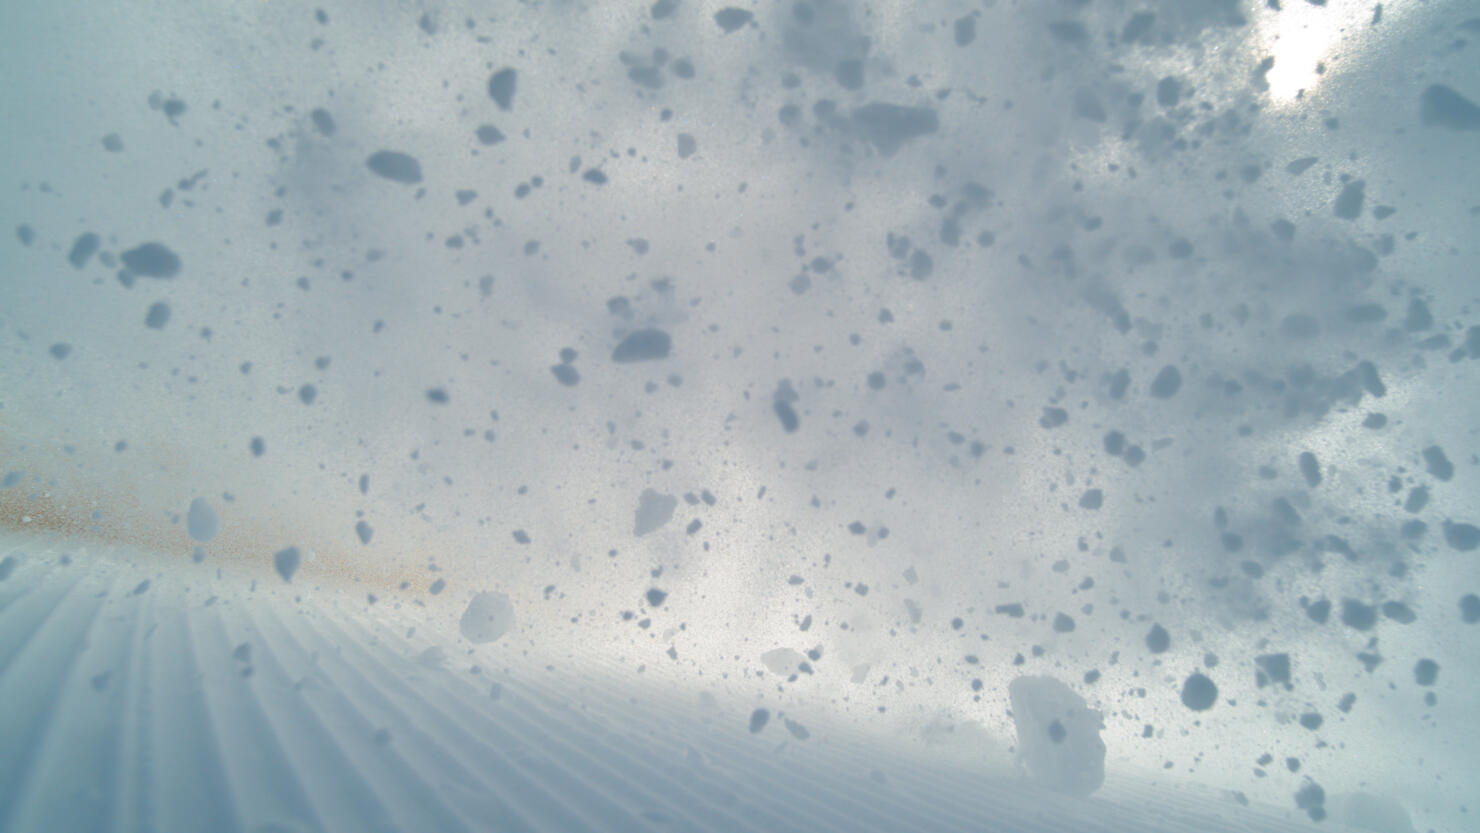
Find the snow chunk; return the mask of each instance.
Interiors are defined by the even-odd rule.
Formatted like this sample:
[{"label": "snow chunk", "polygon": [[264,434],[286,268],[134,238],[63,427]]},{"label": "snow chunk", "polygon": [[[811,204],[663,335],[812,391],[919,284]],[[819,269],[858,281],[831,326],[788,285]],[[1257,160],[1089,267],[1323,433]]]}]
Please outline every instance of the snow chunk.
[{"label": "snow chunk", "polygon": [[787,730],[792,736],[798,740],[807,740],[810,736],[810,732],[804,726],[797,722],[787,718],[783,718],[783,722]]},{"label": "snow chunk", "polygon": [[487,87],[488,95],[496,104],[500,110],[507,111],[511,110],[517,87],[517,71],[510,67],[505,67],[492,74],[489,79]]},{"label": "snow chunk", "polygon": [[740,29],[752,21],[754,14],[746,10],[733,7],[726,7],[715,14],[713,18],[724,34],[729,34]]},{"label": "snow chunk", "polygon": [[174,278],[182,268],[180,258],[166,246],[157,242],[147,242],[123,252],[120,256],[125,268],[135,276],[164,279]]},{"label": "snow chunk", "polygon": [[1466,523],[1458,523],[1446,520],[1442,524],[1443,534],[1446,542],[1453,550],[1469,552],[1480,546],[1480,527]]},{"label": "snow chunk", "polygon": [[770,713],[768,709],[762,708],[756,708],[750,717],[749,726],[750,733],[758,733],[764,729],[768,722],[770,717]]},{"label": "snow chunk", "polygon": [[474,597],[460,619],[459,626],[462,636],[472,643],[481,644],[495,641],[515,627],[514,613],[512,603],[506,594],[495,592],[481,592]]},{"label": "snow chunk", "polygon": [[678,501],[677,496],[662,494],[650,488],[642,492],[635,514],[634,535],[639,537],[659,529],[672,519]]},{"label": "snow chunk", "polygon": [[1179,391],[1182,385],[1182,376],[1179,369],[1171,364],[1162,368],[1151,384],[1150,393],[1153,397],[1160,399],[1169,399]]},{"label": "snow chunk", "polygon": [[1082,797],[1090,795],[1103,784],[1106,747],[1100,736],[1103,725],[1102,712],[1090,709],[1085,700],[1060,681],[1047,677],[1020,677],[1009,685],[1009,695],[1017,732],[1019,759],[1038,782],[1054,790]]},{"label": "snow chunk", "polygon": [[1145,638],[1145,642],[1149,651],[1154,654],[1166,653],[1170,646],[1170,634],[1163,626],[1155,622]]},{"label": "snow chunk", "polygon": [[1426,88],[1420,97],[1420,119],[1423,126],[1440,127],[1455,130],[1480,130],[1480,107],[1448,86],[1435,84]]},{"label": "snow chunk", "polygon": [[145,321],[146,326],[151,329],[163,329],[169,321],[171,316],[171,308],[166,302],[156,302],[150,306],[146,314]]},{"label": "snow chunk", "polygon": [[366,160],[366,164],[372,173],[389,180],[404,184],[416,184],[422,182],[422,171],[418,160],[410,155],[402,152],[387,150],[380,150],[370,155]]},{"label": "snow chunk", "polygon": [[292,577],[301,563],[301,554],[297,547],[290,547],[274,554],[275,568],[285,581],[291,583]]},{"label": "snow chunk", "polygon": [[1204,711],[1213,707],[1217,701],[1218,690],[1215,683],[1208,677],[1200,673],[1192,673],[1184,682],[1181,694],[1181,700],[1186,707],[1194,711]]},{"label": "snow chunk", "polygon": [[785,676],[795,672],[807,659],[800,653],[790,648],[777,648],[762,654],[761,659],[766,668],[775,674]]},{"label": "snow chunk", "polygon": [[1331,803],[1332,817],[1357,829],[1375,831],[1379,833],[1414,833],[1415,829],[1407,812],[1399,802],[1384,796],[1359,792],[1335,797]]},{"label": "snow chunk", "polygon": [[852,111],[853,122],[861,135],[885,156],[892,156],[907,142],[915,138],[936,133],[940,127],[936,110],[926,107],[910,107],[881,102],[872,102]]},{"label": "snow chunk", "polygon": [[190,504],[187,516],[187,530],[193,540],[203,543],[211,541],[217,534],[219,530],[219,521],[217,515],[207,502],[201,498],[195,498]]},{"label": "snow chunk", "polygon": [[671,350],[671,337],[666,331],[655,329],[645,329],[631,333],[618,344],[612,355],[613,362],[620,363],[660,360],[668,357]]}]

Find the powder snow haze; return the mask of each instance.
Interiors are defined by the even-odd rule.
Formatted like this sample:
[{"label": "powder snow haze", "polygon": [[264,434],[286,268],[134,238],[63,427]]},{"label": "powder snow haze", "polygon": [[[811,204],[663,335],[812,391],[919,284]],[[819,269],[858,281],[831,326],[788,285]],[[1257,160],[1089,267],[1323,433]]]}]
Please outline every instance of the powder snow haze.
[{"label": "powder snow haze", "polygon": [[[600,678],[615,714],[653,690],[776,757],[873,744],[1110,806],[1141,789],[1203,789],[1219,805],[1273,808],[1288,823],[1384,831],[1473,829],[1480,673],[1480,232],[1480,11],[1461,2],[842,0],[108,4],[15,0],[0,5],[0,556],[0,693],[37,706],[118,690],[118,715],[133,713],[129,667],[266,688],[275,673],[295,683],[263,699],[270,723],[298,696],[335,715],[339,688],[313,678],[320,660],[377,723],[309,731],[277,726],[289,759],[413,746],[372,692],[377,653],[405,641],[417,695],[436,699],[440,676],[476,680],[480,709],[567,698],[574,712],[607,700],[551,683],[549,699],[521,690],[521,671]],[[161,624],[152,666],[85,661],[19,681],[51,585],[92,569],[99,603]],[[13,729],[33,753],[0,770],[1,828],[38,829],[64,744]],[[304,779],[305,802],[262,822],[333,830],[326,785]],[[257,702],[205,685],[221,744],[264,736],[229,719]],[[694,744],[672,760],[694,778],[739,778]],[[119,635],[57,642],[56,657],[74,650],[142,651]],[[886,766],[861,769],[867,793],[894,789]],[[98,816],[124,818],[127,789]]]}]

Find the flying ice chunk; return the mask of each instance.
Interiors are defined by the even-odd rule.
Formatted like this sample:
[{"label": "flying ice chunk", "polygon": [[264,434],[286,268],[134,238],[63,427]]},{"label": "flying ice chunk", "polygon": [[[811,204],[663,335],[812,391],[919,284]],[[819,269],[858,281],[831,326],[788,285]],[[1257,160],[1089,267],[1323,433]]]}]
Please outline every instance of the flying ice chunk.
[{"label": "flying ice chunk", "polygon": [[749,724],[750,733],[758,733],[764,729],[768,722],[770,717],[770,713],[768,709],[762,708],[757,708],[752,713]]},{"label": "flying ice chunk", "polygon": [[1357,829],[1375,831],[1379,833],[1414,833],[1415,829],[1408,813],[1400,803],[1385,796],[1359,792],[1336,796],[1330,803],[1333,817]]},{"label": "flying ice chunk", "polygon": [[1420,97],[1420,120],[1425,126],[1440,127],[1455,130],[1480,130],[1480,107],[1450,87],[1438,84],[1427,87]]},{"label": "flying ice chunk", "polygon": [[130,273],[136,276],[163,279],[174,278],[181,270],[181,259],[171,250],[159,242],[147,242],[123,252],[120,256],[124,266]]},{"label": "flying ice chunk", "polygon": [[276,552],[274,556],[275,567],[277,571],[285,581],[291,583],[292,578],[301,563],[301,554],[297,547],[289,547],[289,548]]},{"label": "flying ice chunk", "polygon": [[907,142],[915,138],[936,133],[940,127],[936,110],[926,107],[910,107],[881,102],[872,102],[853,111],[852,119],[860,134],[885,156],[892,156]]},{"label": "flying ice chunk", "polygon": [[766,668],[775,674],[784,676],[793,673],[806,661],[806,657],[793,649],[785,648],[777,648],[762,654],[761,659]]},{"label": "flying ice chunk", "polygon": [[207,502],[201,498],[195,498],[190,504],[187,516],[187,530],[193,540],[203,543],[211,541],[217,535],[219,528],[219,521],[217,515]]},{"label": "flying ice chunk", "polygon": [[752,21],[754,16],[752,12],[734,7],[726,7],[715,14],[713,19],[721,29],[723,34],[729,34],[740,29]]},{"label": "flying ice chunk", "polygon": [[460,620],[459,626],[462,636],[472,643],[481,644],[495,641],[515,627],[513,604],[506,594],[495,592],[481,592],[472,599]]},{"label": "flying ice chunk", "polygon": [[163,329],[169,321],[171,316],[171,308],[167,303],[161,302],[155,302],[148,310],[146,314],[145,321],[146,326],[151,329]]},{"label": "flying ice chunk", "polygon": [[1208,677],[1200,673],[1192,673],[1184,682],[1181,694],[1181,700],[1186,707],[1194,711],[1205,711],[1212,708],[1217,702],[1218,690],[1216,684]]},{"label": "flying ice chunk", "polygon": [[642,492],[635,514],[634,535],[639,537],[659,529],[671,520],[676,509],[678,501],[676,496],[659,493],[649,487]]},{"label": "flying ice chunk", "polygon": [[511,110],[518,83],[518,71],[510,67],[504,67],[493,74],[488,81],[487,89],[489,97],[494,101],[500,110],[507,111]]},{"label": "flying ice chunk", "polygon": [[1035,780],[1054,790],[1082,797],[1090,795],[1103,784],[1106,747],[1100,736],[1103,725],[1102,712],[1090,709],[1085,700],[1060,681],[1047,677],[1020,677],[1009,685],[1009,695],[1017,732],[1019,759]]},{"label": "flying ice chunk", "polygon": [[669,356],[671,349],[671,337],[667,332],[657,329],[644,329],[628,334],[615,348],[612,355],[612,361],[618,363],[630,363],[665,359]]},{"label": "flying ice chunk", "polygon": [[366,164],[372,173],[389,180],[404,184],[416,184],[422,182],[422,172],[418,159],[408,154],[396,151],[380,150],[370,155],[366,160]]}]

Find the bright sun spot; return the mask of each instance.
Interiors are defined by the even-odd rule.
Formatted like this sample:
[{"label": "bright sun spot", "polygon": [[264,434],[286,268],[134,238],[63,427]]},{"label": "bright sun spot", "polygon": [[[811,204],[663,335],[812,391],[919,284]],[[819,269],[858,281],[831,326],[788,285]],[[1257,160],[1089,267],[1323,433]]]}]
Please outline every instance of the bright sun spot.
[{"label": "bright sun spot", "polygon": [[1261,59],[1272,56],[1274,64],[1265,77],[1269,85],[1269,94],[1276,103],[1289,104],[1314,93],[1322,81],[1337,72],[1343,63],[1353,59],[1364,35],[1370,28],[1372,10],[1365,8],[1343,9],[1339,7],[1289,4],[1279,13],[1268,15],[1260,21],[1257,42]]}]

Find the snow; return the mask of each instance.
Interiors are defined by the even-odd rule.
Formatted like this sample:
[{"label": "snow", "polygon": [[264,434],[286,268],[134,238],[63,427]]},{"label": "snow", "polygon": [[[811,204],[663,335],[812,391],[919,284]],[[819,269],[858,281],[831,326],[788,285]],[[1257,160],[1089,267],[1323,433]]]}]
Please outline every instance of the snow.
[{"label": "snow", "polygon": [[661,494],[648,487],[641,493],[635,515],[633,534],[639,538],[665,526],[672,518],[678,504],[677,496]]},{"label": "snow", "polygon": [[285,582],[291,583],[293,576],[299,568],[301,561],[301,554],[297,547],[289,547],[274,554],[274,565],[276,570]]},{"label": "snow", "polygon": [[219,530],[219,520],[213,508],[202,498],[194,498],[190,504],[187,515],[187,530],[193,540],[202,543],[209,542],[215,538]]},{"label": "snow", "polygon": [[1100,735],[1104,725],[1101,712],[1089,708],[1084,698],[1056,679],[1040,677],[1017,677],[1009,686],[1009,694],[1018,743],[1018,758],[1036,781],[1054,790],[1078,796],[1088,796],[1100,788],[1105,778],[1106,747]]},{"label": "snow", "polygon": [[796,673],[799,666],[806,662],[806,657],[799,652],[788,648],[776,648],[762,654],[761,659],[764,666],[774,674],[785,676]]},{"label": "snow", "polygon": [[1327,807],[1331,820],[1347,824],[1355,829],[1377,833],[1416,833],[1408,813],[1399,802],[1385,796],[1364,792],[1337,795],[1327,801]]},{"label": "snow", "polygon": [[464,611],[459,621],[459,630],[463,637],[474,644],[484,644],[496,641],[515,627],[515,617],[512,602],[508,596],[500,592],[484,591],[474,596]]}]

